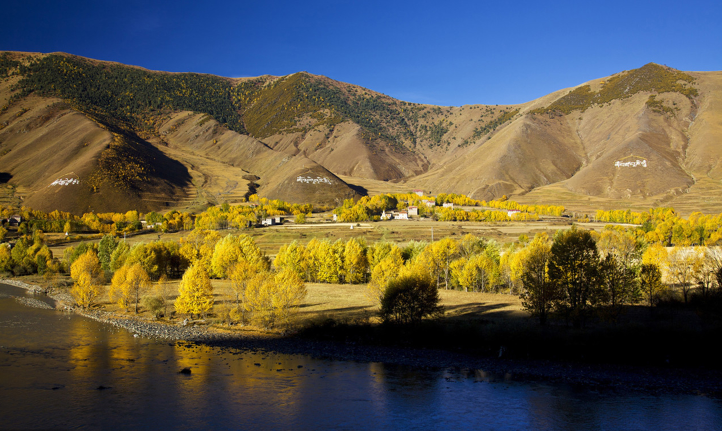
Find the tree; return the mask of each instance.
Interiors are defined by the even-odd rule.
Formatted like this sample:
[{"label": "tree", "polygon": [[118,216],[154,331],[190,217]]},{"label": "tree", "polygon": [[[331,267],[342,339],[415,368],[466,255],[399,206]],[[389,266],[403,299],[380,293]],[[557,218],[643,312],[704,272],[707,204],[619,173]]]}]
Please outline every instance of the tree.
[{"label": "tree", "polygon": [[366,254],[366,248],[354,238],[350,238],[345,246],[343,262],[344,262],[345,281],[348,283],[355,284],[363,282],[365,277],[368,266],[368,262]]},{"label": "tree", "polygon": [[94,304],[96,299],[101,293],[101,286],[93,282],[93,280],[90,274],[83,272],[78,275],[72,288],[71,289],[71,294],[79,306],[84,309],[90,308]]},{"label": "tree", "polygon": [[134,310],[137,315],[138,309],[138,304],[141,293],[150,286],[150,279],[147,273],[140,264],[136,263],[130,266],[124,266],[115,273],[111,282],[111,297],[115,298],[119,301],[119,305],[127,309],[132,301],[134,304]]},{"label": "tree", "polygon": [[167,309],[170,302],[172,291],[172,287],[165,275],[162,275],[155,285],[155,292],[157,293],[157,297],[162,301],[163,309],[163,315],[167,317],[168,315],[168,311]]},{"label": "tree", "polygon": [[457,242],[451,238],[447,237],[431,245],[434,258],[439,264],[439,268],[443,271],[445,283],[445,289],[448,290],[450,276],[449,272],[451,263],[458,253],[459,250]]},{"label": "tree", "polygon": [[111,266],[110,266],[112,254],[118,245],[119,241],[115,239],[115,237],[111,235],[104,235],[99,243],[98,248],[98,258],[101,264],[102,269],[106,271],[111,271]]},{"label": "tree", "polygon": [[574,226],[571,230],[558,232],[551,247],[551,256],[549,262],[549,276],[552,281],[557,284],[563,294],[564,301],[562,305],[567,315],[572,321],[575,327],[583,327],[590,303],[594,298],[599,285],[598,278],[598,267],[599,261],[595,242],[589,231],[577,230]]},{"label": "tree", "polygon": [[635,275],[633,271],[625,265],[619,256],[615,253],[609,253],[600,261],[600,280],[602,289],[600,289],[600,299],[606,301],[613,308],[630,301],[634,292]]},{"label": "tree", "polygon": [[694,277],[694,270],[696,257],[696,253],[692,249],[675,246],[669,255],[668,264],[669,270],[669,274],[681,289],[682,291],[685,304],[688,302],[688,298],[691,287],[691,283]]},{"label": "tree", "polygon": [[253,276],[259,272],[259,271],[247,262],[244,258],[235,263],[228,270],[228,276],[231,282],[231,289],[236,297],[236,305],[237,309],[242,310],[240,306],[241,297],[243,298],[245,303],[245,294],[247,287],[247,283]]},{"label": "tree", "polygon": [[292,311],[298,307],[305,297],[306,291],[304,282],[295,272],[289,269],[285,269],[274,275],[269,272],[261,272],[256,274],[248,280],[245,295],[244,307],[252,313],[252,320],[265,327],[271,327],[289,323]]},{"label": "tree", "polygon": [[375,303],[380,305],[382,299],[387,285],[390,280],[398,276],[400,271],[403,266],[403,261],[400,249],[397,247],[391,250],[373,269],[367,291],[369,298]]},{"label": "tree", "polygon": [[655,295],[662,290],[664,286],[661,281],[662,277],[659,267],[655,264],[649,263],[651,264],[642,264],[639,277],[641,287],[645,295],[648,299],[648,303],[651,308],[653,305],[653,300]]},{"label": "tree", "polygon": [[698,284],[702,291],[702,295],[706,298],[714,282],[715,282],[717,269],[716,254],[710,247],[699,246],[694,248],[693,267],[693,277]]},{"label": "tree", "polygon": [[659,243],[655,243],[646,249],[642,256],[642,264],[652,264],[656,265],[659,270],[663,272],[665,271],[668,265],[668,258],[669,258],[667,250],[664,246]]},{"label": "tree", "polygon": [[101,294],[102,270],[99,261],[96,255],[92,250],[88,251],[76,259],[71,266],[71,277],[75,282],[71,290],[71,294],[74,298],[77,304],[83,308],[86,309],[92,306],[97,298]]},{"label": "tree", "polygon": [[438,317],[443,315],[443,307],[439,305],[439,292],[431,278],[418,274],[406,274],[394,279],[390,280],[382,298],[380,314],[383,322],[400,323],[416,323],[427,317]]},{"label": "tree", "polygon": [[306,256],[307,252],[306,248],[294,240],[292,243],[283,245],[280,248],[274,260],[274,266],[278,269],[290,269],[296,272],[301,277],[307,280],[309,279],[308,268],[309,263]]},{"label": "tree", "polygon": [[175,308],[178,313],[194,315],[202,315],[211,310],[214,302],[213,293],[212,295],[213,288],[211,284],[209,275],[202,265],[198,263],[193,263],[186,271],[183,276],[179,286],[179,295],[175,302]]},{"label": "tree", "polygon": [[524,290],[520,296],[524,308],[531,313],[531,315],[539,318],[540,325],[546,325],[547,320],[550,313],[554,308],[562,297],[558,284],[550,280],[548,273],[548,266],[551,255],[551,247],[547,241],[537,240],[536,238],[526,249],[523,260],[523,267],[521,275],[521,281]]},{"label": "tree", "polygon": [[496,282],[498,271],[498,267],[493,259],[486,254],[482,253],[470,257],[461,270],[458,277],[459,284],[467,291],[470,289],[475,292],[477,291],[486,292],[489,286],[493,286]]},{"label": "tree", "polygon": [[246,235],[233,236],[229,234],[217,243],[212,254],[211,265],[213,275],[219,278],[227,278],[227,271],[230,266],[241,259],[245,259],[250,264],[264,270],[268,268],[269,264],[267,259],[263,253],[250,236]]}]

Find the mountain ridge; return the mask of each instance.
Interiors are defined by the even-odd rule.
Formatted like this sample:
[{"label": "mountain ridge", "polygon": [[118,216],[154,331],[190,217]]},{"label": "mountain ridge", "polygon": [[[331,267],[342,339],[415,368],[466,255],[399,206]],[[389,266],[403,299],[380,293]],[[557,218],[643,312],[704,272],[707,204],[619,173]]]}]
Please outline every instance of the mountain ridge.
[{"label": "mountain ridge", "polygon": [[[161,206],[176,206],[179,201],[214,204],[226,199],[237,200],[248,193],[248,181],[237,178],[246,174],[258,176],[258,192],[272,198],[332,205],[360,196],[356,188],[339,178],[398,182],[433,193],[463,193],[482,200],[511,195],[530,198],[560,186],[576,197],[636,203],[668,202],[690,191],[701,177],[708,176],[707,186],[717,187],[722,174],[719,162],[722,72],[682,72],[652,63],[607,77],[599,78],[517,105],[470,105],[447,107],[409,103],[361,87],[304,72],[278,77],[223,78],[204,74],[160,72],[64,54],[0,53],[0,125],[0,167],[10,177],[7,183],[23,189],[28,202],[42,206],[37,195],[41,181],[28,179],[17,151],[22,148],[22,130],[51,132],[38,104],[64,103],[63,116],[77,113],[103,128],[136,138],[159,151],[157,156],[183,165],[187,173],[156,180]],[[326,190],[291,187],[290,179],[301,177],[307,171],[334,184]],[[633,167],[617,162],[634,155],[646,164]],[[105,136],[104,152],[113,140]],[[46,139],[48,150],[58,144]],[[83,141],[71,144],[82,149]]]}]

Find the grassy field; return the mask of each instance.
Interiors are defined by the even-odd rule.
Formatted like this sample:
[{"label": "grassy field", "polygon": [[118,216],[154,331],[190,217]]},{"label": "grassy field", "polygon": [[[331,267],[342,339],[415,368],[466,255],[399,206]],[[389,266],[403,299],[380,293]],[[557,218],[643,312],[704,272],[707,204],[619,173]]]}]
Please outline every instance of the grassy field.
[{"label": "grassy field", "polygon": [[[364,238],[368,244],[380,241],[389,241],[403,246],[410,241],[430,241],[448,237],[460,239],[467,233],[504,243],[515,242],[523,233],[532,238],[537,232],[546,232],[551,235],[559,229],[569,229],[572,222],[565,219],[549,219],[536,222],[514,222],[492,223],[470,222],[441,222],[430,220],[397,220],[381,222],[359,223],[332,223],[325,221],[331,218],[329,214],[315,214],[306,225],[289,222],[282,225],[260,228],[219,230],[222,237],[228,234],[246,234],[252,236],[259,247],[269,256],[275,256],[281,246],[296,241],[305,244],[314,238],[335,241],[339,239],[346,241],[351,238]],[[130,236],[125,240],[131,245],[143,241],[169,240],[178,241],[189,234],[189,230],[172,233],[149,232]],[[64,249],[78,242],[57,244],[50,247],[55,256],[62,257]],[[599,223],[587,223],[580,225],[586,229],[601,230],[607,224]],[[47,234],[47,238],[51,240],[62,238],[64,234]],[[91,238],[88,242],[98,242],[99,238]]]},{"label": "grassy field", "polygon": [[681,215],[686,217],[693,212],[698,211],[707,214],[717,214],[722,212],[722,182],[708,177],[700,177],[686,192],[675,195],[671,194],[631,199],[615,199],[585,195],[571,191],[562,184],[555,184],[537,188],[524,195],[513,195],[510,199],[523,204],[535,204],[541,202],[547,205],[562,205],[567,209],[567,213],[587,214],[591,216],[595,214],[597,210],[624,210],[629,209],[639,212],[659,207],[672,207]]}]

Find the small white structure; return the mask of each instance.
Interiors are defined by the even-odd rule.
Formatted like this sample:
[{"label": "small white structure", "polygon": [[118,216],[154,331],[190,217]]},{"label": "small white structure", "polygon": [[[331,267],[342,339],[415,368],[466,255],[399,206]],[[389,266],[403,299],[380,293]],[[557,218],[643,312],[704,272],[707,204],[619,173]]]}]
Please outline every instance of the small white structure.
[{"label": "small white structure", "polygon": [[400,220],[408,220],[408,212],[406,211],[401,211],[396,214],[396,218]]},{"label": "small white structure", "polygon": [[433,200],[422,200],[422,204],[423,203],[428,207],[434,207],[436,204],[437,203]]},{"label": "small white structure", "polygon": [[418,207],[414,206],[410,206],[408,209],[408,216],[418,216]]},{"label": "small white structure", "polygon": [[520,213],[520,210],[512,209],[507,211],[507,215],[511,218],[515,215]]},{"label": "small white structure", "polygon": [[445,202],[447,203],[443,203],[443,207],[445,208],[449,208],[453,209],[454,207],[454,203],[450,202]]},{"label": "small white structure", "polygon": [[412,191],[414,192],[413,193],[417,194],[419,196],[423,196],[423,190],[416,189]]},{"label": "small white structure", "polygon": [[333,221],[336,222],[337,220],[337,214],[333,214]]}]

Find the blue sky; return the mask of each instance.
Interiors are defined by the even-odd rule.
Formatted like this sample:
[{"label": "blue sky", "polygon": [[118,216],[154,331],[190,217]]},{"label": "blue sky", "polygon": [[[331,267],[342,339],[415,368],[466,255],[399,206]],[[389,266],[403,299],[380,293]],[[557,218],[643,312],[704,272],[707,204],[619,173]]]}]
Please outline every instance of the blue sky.
[{"label": "blue sky", "polygon": [[346,1],[338,0],[286,1],[175,1],[171,2],[135,1],[25,0],[4,2],[0,19],[0,50],[44,52],[60,51],[163,71],[208,73],[224,76],[284,75],[304,71],[363,86],[406,101],[443,105],[523,103],[559,89],[654,62],[685,70],[722,70],[722,1],[609,1],[597,2],[563,1]]}]

